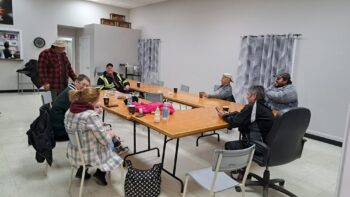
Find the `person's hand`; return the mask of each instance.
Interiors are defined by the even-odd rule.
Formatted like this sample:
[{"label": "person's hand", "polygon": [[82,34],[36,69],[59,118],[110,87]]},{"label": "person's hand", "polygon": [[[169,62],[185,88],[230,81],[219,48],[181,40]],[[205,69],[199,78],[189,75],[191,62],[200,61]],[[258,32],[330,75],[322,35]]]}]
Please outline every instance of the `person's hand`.
[{"label": "person's hand", "polygon": [[108,130],[107,131],[108,136],[112,137],[110,138],[117,137],[115,133],[112,129]]},{"label": "person's hand", "polygon": [[99,114],[101,114],[103,110],[100,104],[98,102],[94,107],[94,111]]},{"label": "person's hand", "polygon": [[228,112],[222,110],[218,107],[216,107],[217,113],[218,111],[218,115],[221,119],[224,115],[228,114]]},{"label": "person's hand", "polygon": [[124,88],[124,90],[128,91],[130,89],[130,85],[126,85]]},{"label": "person's hand", "polygon": [[50,84],[45,84],[43,87],[45,91],[49,91],[50,89]]}]

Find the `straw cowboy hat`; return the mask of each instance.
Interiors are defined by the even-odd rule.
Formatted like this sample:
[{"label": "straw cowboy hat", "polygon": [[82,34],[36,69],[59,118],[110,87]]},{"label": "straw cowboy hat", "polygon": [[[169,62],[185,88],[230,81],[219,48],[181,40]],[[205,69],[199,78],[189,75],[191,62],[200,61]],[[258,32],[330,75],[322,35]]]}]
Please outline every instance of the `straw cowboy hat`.
[{"label": "straw cowboy hat", "polygon": [[56,47],[66,48],[64,47],[66,47],[66,43],[62,40],[56,40],[52,45]]},{"label": "straw cowboy hat", "polygon": [[232,75],[228,73],[223,73],[223,76],[229,79],[230,79],[231,82],[233,82]]}]

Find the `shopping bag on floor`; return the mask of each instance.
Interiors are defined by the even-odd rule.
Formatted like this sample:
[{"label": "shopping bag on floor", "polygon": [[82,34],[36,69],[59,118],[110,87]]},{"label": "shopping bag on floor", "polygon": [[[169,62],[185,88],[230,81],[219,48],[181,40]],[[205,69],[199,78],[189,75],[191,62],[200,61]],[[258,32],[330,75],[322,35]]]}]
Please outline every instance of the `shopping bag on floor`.
[{"label": "shopping bag on floor", "polygon": [[125,193],[125,197],[142,197],[140,196],[149,197],[156,197],[160,194],[161,178],[162,163],[156,164],[150,169],[146,170],[140,170],[133,167],[131,161],[129,160],[125,160],[128,169],[126,174],[125,181],[124,189]]}]

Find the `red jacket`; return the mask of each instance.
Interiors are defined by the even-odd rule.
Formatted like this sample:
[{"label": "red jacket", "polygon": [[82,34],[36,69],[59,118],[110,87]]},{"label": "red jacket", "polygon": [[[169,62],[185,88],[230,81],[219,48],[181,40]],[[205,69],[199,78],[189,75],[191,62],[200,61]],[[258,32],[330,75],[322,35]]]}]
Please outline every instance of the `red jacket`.
[{"label": "red jacket", "polygon": [[[66,55],[66,53],[62,53],[63,58],[63,62],[66,66],[66,73],[62,75],[62,66],[60,61],[59,60],[59,56],[58,54],[54,52],[53,48],[49,48],[51,49],[46,49],[40,53],[38,62],[38,66],[39,82],[41,85],[50,84],[50,90],[54,90],[57,91],[62,90],[66,88],[68,84],[68,77],[69,77],[74,81],[75,81],[77,77],[74,72],[68,59]],[[64,83],[65,87],[60,87],[61,81],[61,77],[65,75]]]}]

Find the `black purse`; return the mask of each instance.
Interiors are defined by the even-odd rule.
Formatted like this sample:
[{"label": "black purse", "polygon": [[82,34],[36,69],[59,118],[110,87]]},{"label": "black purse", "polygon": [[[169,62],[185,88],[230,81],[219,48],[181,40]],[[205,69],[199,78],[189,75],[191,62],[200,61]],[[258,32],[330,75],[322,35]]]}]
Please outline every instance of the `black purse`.
[{"label": "black purse", "polygon": [[128,169],[126,174],[125,181],[124,189],[125,193],[125,197],[157,197],[160,193],[161,179],[162,163],[156,164],[150,169],[146,170],[140,170],[133,167],[131,161],[129,160],[125,160]]}]

